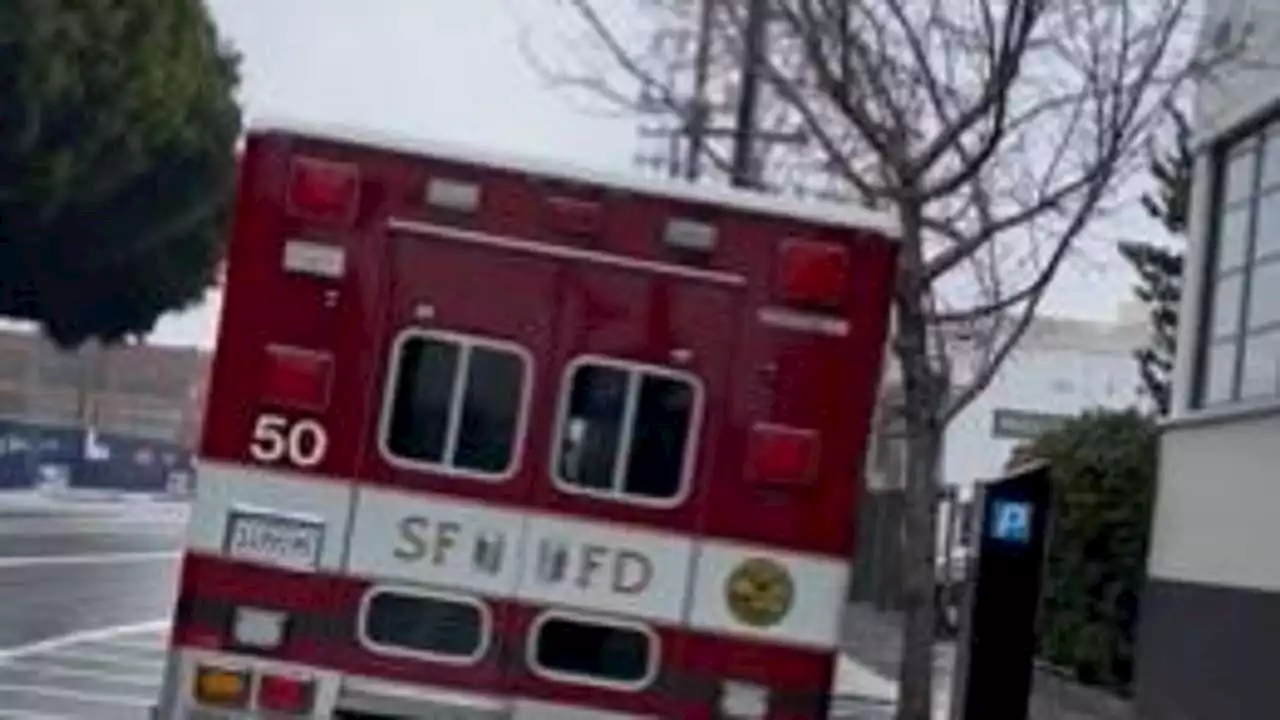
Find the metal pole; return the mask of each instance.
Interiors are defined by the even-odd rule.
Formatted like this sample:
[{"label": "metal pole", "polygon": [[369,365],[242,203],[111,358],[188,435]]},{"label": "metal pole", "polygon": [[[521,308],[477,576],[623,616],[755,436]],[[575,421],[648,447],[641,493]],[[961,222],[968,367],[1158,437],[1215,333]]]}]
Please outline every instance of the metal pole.
[{"label": "metal pole", "polygon": [[714,0],[702,0],[701,4],[694,72],[690,114],[687,131],[689,138],[686,150],[685,179],[695,181],[700,177],[702,156],[710,114],[706,97],[706,88],[708,80],[712,34],[711,28],[714,17]]},{"label": "metal pole", "polygon": [[[680,149],[681,133],[677,130],[666,134],[667,144],[667,173],[669,178],[676,179],[681,176],[680,157]],[[667,79],[668,87],[674,88],[676,84],[676,67],[672,64],[668,66]]]},{"label": "metal pole", "polygon": [[92,368],[92,387],[93,393],[90,398],[89,410],[90,424],[96,428],[100,423],[100,406],[106,383],[106,365],[109,347],[99,342],[94,345]]},{"label": "metal pole", "polygon": [[89,395],[91,391],[92,375],[91,357],[89,347],[85,345],[75,353],[77,375],[76,392],[76,422],[82,429],[87,426],[88,420]]},{"label": "metal pole", "polygon": [[948,484],[943,486],[943,501],[946,507],[943,546],[943,570],[941,598],[942,602],[936,611],[938,618],[944,621],[942,625],[950,636],[956,629],[952,624],[952,610],[958,610],[957,585],[956,574],[956,534],[960,503],[957,485]]},{"label": "metal pole", "polygon": [[681,173],[680,160],[680,132],[671,132],[668,137],[668,146],[667,150],[668,162],[668,177],[672,179],[676,179],[680,177]]},{"label": "metal pole", "polygon": [[731,169],[733,184],[744,188],[756,185],[754,153],[756,113],[758,101],[760,60],[763,51],[766,16],[768,9],[768,0],[749,0],[744,34],[743,51],[739,93],[735,125],[733,153]]}]

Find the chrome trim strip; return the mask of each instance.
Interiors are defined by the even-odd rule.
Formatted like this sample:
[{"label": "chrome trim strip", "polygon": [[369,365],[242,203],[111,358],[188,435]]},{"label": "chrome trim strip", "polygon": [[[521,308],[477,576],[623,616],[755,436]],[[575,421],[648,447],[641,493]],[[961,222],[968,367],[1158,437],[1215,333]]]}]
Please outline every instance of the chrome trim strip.
[{"label": "chrome trim strip", "polygon": [[514,237],[391,216],[386,223],[389,230],[416,235],[433,235],[456,241],[572,261],[600,264],[617,268],[704,282],[733,287],[744,287],[747,283],[747,277],[738,273],[692,268],[674,264],[629,257],[612,253],[536,242]]},{"label": "chrome trim strip", "polygon": [[764,307],[759,310],[758,319],[761,324],[771,327],[805,333],[819,334],[834,337],[844,337],[850,333],[850,323],[847,319],[828,317],[816,314],[795,311],[778,307]]}]

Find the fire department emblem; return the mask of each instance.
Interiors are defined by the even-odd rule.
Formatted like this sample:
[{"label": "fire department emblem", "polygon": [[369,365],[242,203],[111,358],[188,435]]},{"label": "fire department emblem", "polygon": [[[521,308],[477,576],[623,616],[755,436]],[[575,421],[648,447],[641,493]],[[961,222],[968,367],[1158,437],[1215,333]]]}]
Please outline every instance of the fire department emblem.
[{"label": "fire department emblem", "polygon": [[732,615],[743,624],[758,628],[765,628],[775,625],[785,618],[791,608],[794,598],[794,582],[788,570],[778,562],[765,558],[756,557],[745,560],[730,573],[726,582],[725,591],[726,603]]}]

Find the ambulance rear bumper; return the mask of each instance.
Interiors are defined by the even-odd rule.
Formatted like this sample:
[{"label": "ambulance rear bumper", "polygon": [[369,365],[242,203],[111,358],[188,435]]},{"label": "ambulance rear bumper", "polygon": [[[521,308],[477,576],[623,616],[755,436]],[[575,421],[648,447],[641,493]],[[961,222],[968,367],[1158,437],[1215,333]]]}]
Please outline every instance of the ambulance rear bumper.
[{"label": "ambulance rear bumper", "polygon": [[570,705],[457,691],[424,684],[408,684],[352,675],[260,658],[205,650],[177,650],[172,655],[160,706],[151,711],[152,720],[248,720],[262,717],[250,707],[241,712],[201,708],[190,695],[196,665],[201,662],[250,669],[255,673],[281,671],[315,677],[318,682],[317,701],[309,718],[345,718],[349,720],[414,719],[447,720],[653,720],[647,717]]},{"label": "ambulance rear bumper", "polygon": [[343,680],[334,717],[355,720],[382,718],[428,718],[443,720],[508,720],[512,715],[509,705],[502,700],[477,695],[457,693],[442,689],[405,685],[349,676]]},{"label": "ambulance rear bumper", "polygon": [[419,685],[404,685],[348,676],[343,681],[335,717],[351,720],[401,720],[405,718],[429,718],[433,720],[658,720],[654,717],[619,713],[593,708],[524,699],[498,698],[462,693]]}]

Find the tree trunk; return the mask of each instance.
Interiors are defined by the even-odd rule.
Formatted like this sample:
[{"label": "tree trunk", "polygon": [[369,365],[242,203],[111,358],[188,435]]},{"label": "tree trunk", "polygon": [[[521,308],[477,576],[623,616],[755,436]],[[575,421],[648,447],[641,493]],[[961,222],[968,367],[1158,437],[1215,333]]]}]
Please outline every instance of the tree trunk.
[{"label": "tree trunk", "polygon": [[902,264],[897,291],[895,348],[902,375],[907,445],[902,584],[904,620],[897,720],[931,720],[933,655],[936,610],[934,600],[936,544],[936,474],[942,429],[943,378],[930,362],[927,320],[923,307],[923,294],[917,280],[922,263],[920,237],[921,227],[919,210],[904,202],[901,217],[903,227]]}]

